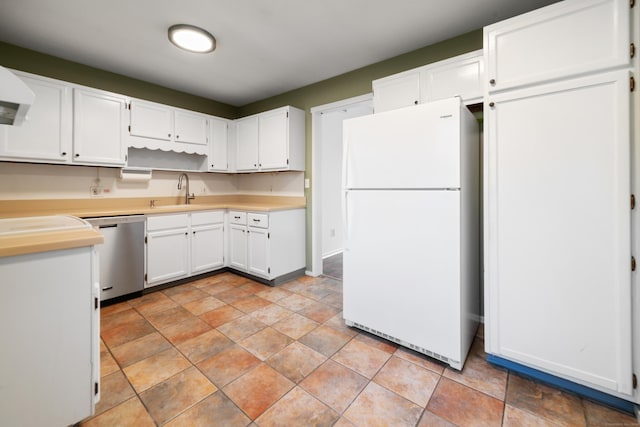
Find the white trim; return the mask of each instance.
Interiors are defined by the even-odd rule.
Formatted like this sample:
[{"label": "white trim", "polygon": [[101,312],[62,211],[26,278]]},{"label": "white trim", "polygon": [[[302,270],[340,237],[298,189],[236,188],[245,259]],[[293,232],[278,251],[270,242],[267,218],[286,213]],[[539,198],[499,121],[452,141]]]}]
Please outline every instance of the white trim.
[{"label": "white trim", "polygon": [[322,256],[322,258],[323,260],[330,257],[343,253],[343,249],[342,248],[330,252]]},{"label": "white trim", "polygon": [[367,101],[372,101],[373,93],[362,95],[310,108],[312,116],[312,168],[311,183],[312,187],[311,242],[311,271],[307,273],[312,276],[318,276],[323,273],[322,266],[322,237],[321,222],[320,218],[321,214],[321,193],[320,189],[321,177],[321,159],[319,142],[321,141],[321,137],[319,121],[321,114],[352,105]]}]

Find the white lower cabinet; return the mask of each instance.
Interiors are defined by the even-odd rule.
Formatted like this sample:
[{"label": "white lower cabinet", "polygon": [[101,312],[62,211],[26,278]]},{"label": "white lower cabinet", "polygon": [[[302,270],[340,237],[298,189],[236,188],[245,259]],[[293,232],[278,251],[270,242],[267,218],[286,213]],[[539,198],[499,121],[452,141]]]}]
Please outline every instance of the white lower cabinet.
[{"label": "white lower cabinet", "polygon": [[229,211],[229,267],[262,278],[273,281],[302,270],[306,267],[305,249],[305,209],[291,209],[282,211],[262,212]]},{"label": "white lower cabinet", "polygon": [[224,216],[223,211],[207,211],[203,212],[193,212],[191,215],[191,263],[190,274],[197,274],[223,267],[224,265]]},{"label": "white lower cabinet", "polygon": [[190,213],[155,215],[147,216],[146,261],[146,287],[153,286],[220,268],[224,266],[224,211],[203,211]]},{"label": "white lower cabinet", "polygon": [[0,356],[0,426],[71,426],[94,414],[94,404],[99,400],[100,380],[100,360],[99,331],[100,323],[98,269],[98,256],[94,245],[80,248],[59,250],[0,258],[0,299],[3,303],[0,312],[0,336],[4,344]]},{"label": "white lower cabinet", "polygon": [[228,266],[232,268],[264,279],[275,280],[284,276],[298,272],[306,267],[305,250],[305,209],[293,209],[266,213],[230,211],[229,216],[229,249],[230,257]]}]

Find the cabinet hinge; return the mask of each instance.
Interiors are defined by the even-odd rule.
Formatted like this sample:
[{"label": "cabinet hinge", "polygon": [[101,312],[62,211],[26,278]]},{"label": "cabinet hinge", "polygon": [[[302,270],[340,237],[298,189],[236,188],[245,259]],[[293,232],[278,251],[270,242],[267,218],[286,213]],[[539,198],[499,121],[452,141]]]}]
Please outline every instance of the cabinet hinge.
[{"label": "cabinet hinge", "polygon": [[286,115],[287,119],[289,117],[289,113],[287,110]]},{"label": "cabinet hinge", "polygon": [[636,44],[632,43],[630,45],[630,58],[634,58],[635,56],[635,45]]},{"label": "cabinet hinge", "polygon": [[630,79],[630,92],[634,92],[635,88],[635,80],[633,76],[631,76]]},{"label": "cabinet hinge", "polygon": [[635,5],[635,0],[630,0],[630,8],[633,8]]},{"label": "cabinet hinge", "polygon": [[145,237],[144,242],[146,245],[148,243],[148,239],[146,235]]},{"label": "cabinet hinge", "polygon": [[634,194],[631,194],[630,198],[630,202],[631,210],[633,210],[635,208],[636,202]]},{"label": "cabinet hinge", "polygon": [[636,375],[634,374],[632,374],[632,383],[633,389],[636,389],[638,384]]},{"label": "cabinet hinge", "polygon": [[96,311],[99,307],[99,301],[98,297],[94,297],[94,309],[96,309]]},{"label": "cabinet hinge", "polygon": [[286,164],[289,165],[289,160],[288,158]]},{"label": "cabinet hinge", "polygon": [[147,273],[145,273],[144,277],[144,281],[147,282],[148,278]]},{"label": "cabinet hinge", "polygon": [[131,131],[131,127],[129,124],[128,128],[129,134]]},{"label": "cabinet hinge", "polygon": [[636,269],[636,261],[634,256],[632,256],[631,259],[631,271],[635,271]]},{"label": "cabinet hinge", "polygon": [[270,274],[270,266],[268,269],[268,273]]},{"label": "cabinet hinge", "polygon": [[267,236],[268,239],[270,239],[270,233],[268,233]]},{"label": "cabinet hinge", "polygon": [[99,392],[99,384],[98,382],[94,382],[94,395],[97,395]]}]

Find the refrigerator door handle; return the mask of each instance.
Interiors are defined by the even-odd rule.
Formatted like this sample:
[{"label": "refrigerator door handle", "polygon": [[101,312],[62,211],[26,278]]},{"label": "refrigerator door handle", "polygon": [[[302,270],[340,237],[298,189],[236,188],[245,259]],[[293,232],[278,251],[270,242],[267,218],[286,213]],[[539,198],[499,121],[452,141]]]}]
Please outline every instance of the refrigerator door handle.
[{"label": "refrigerator door handle", "polygon": [[349,192],[344,190],[343,210],[343,221],[344,239],[343,237],[344,245],[344,250],[348,250],[349,232],[349,220],[348,199]]}]

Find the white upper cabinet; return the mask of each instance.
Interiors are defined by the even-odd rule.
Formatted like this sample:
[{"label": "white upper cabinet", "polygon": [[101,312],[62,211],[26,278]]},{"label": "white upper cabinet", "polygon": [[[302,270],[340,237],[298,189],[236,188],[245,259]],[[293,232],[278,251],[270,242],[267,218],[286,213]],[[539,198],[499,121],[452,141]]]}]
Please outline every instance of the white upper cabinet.
[{"label": "white upper cabinet", "polygon": [[236,171],[244,171],[305,170],[305,111],[289,106],[277,109],[236,120]]},{"label": "white upper cabinet", "polygon": [[424,68],[421,73],[421,96],[422,102],[428,102],[458,96],[462,99],[465,105],[480,103],[483,99],[484,61],[482,54],[482,49],[474,52],[436,63]]},{"label": "white upper cabinet", "polygon": [[419,104],[421,92],[420,87],[420,71],[415,69],[373,81],[372,84],[374,95],[373,100],[374,112],[381,112]]},{"label": "white upper cabinet", "polygon": [[372,82],[374,109],[376,113],[387,111],[442,99],[459,96],[465,105],[469,105],[483,102],[484,61],[482,50],[472,52],[379,79]]},{"label": "white upper cabinet", "polygon": [[257,116],[248,117],[236,120],[236,170],[241,171],[249,171],[258,170],[258,142],[259,138],[258,129],[258,125],[259,121]]},{"label": "white upper cabinet", "polygon": [[207,118],[205,115],[183,110],[175,110],[174,113],[175,137],[176,142],[201,145],[207,146],[207,135],[208,129]]},{"label": "white upper cabinet", "polygon": [[209,129],[210,133],[209,140],[209,159],[208,170],[213,172],[218,171],[228,171],[228,135],[229,121],[213,117],[209,117]]},{"label": "white upper cabinet", "polygon": [[138,100],[132,100],[130,104],[130,135],[167,141],[172,140],[173,124],[172,111],[170,107],[164,105]]},{"label": "white upper cabinet", "polygon": [[122,166],[126,164],[126,147],[125,140],[126,118],[126,101],[125,97],[101,91],[75,88],[74,93],[74,105],[73,109],[74,123],[73,141],[74,140],[73,163],[105,165],[110,166]]},{"label": "white upper cabinet", "polygon": [[0,125],[0,158],[6,160],[23,160],[37,162],[60,163],[70,163],[72,155],[72,89],[68,84],[43,77],[19,72],[14,72],[34,91],[36,97],[24,123],[19,126]]},{"label": "white upper cabinet", "polygon": [[574,0],[561,2],[484,28],[484,37],[487,86],[489,93],[581,74],[630,65],[630,55],[629,0]]},{"label": "white upper cabinet", "polygon": [[160,149],[164,151],[187,152],[185,153],[208,155],[208,117],[203,114],[175,108],[165,105],[147,101],[137,100],[131,100],[130,107],[129,145],[136,148]]}]

